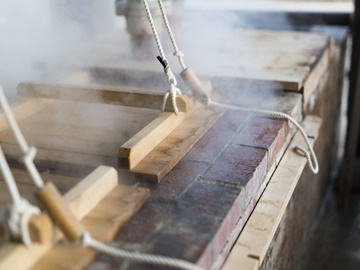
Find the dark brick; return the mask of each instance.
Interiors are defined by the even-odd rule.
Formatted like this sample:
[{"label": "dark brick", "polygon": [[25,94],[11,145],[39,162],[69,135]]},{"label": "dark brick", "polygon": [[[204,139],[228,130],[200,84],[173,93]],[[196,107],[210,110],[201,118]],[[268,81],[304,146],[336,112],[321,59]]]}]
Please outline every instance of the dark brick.
[{"label": "dark brick", "polygon": [[267,165],[266,152],[265,150],[242,146],[233,146],[223,153],[215,163],[209,170],[205,175],[205,179],[210,180],[214,180],[232,183],[237,184],[244,186],[254,177],[261,180],[265,176]]},{"label": "dark brick", "polygon": [[153,234],[161,228],[168,220],[168,213],[172,210],[166,211],[167,205],[149,200],[148,200],[134,216],[121,229],[117,234],[114,239],[115,241],[119,241],[137,243],[141,243],[145,241]]},{"label": "dark brick", "polygon": [[259,147],[267,149],[269,154],[268,157],[268,166],[270,166],[274,159],[276,155],[283,145],[287,134],[289,130],[289,127],[286,121],[282,120],[263,118],[254,118],[246,124],[240,132],[234,139],[233,144],[239,144],[248,146]]},{"label": "dark brick", "polygon": [[161,198],[165,199],[176,200],[205,170],[209,167],[209,163],[202,162],[186,161],[182,161],[156,186],[152,192],[152,196],[156,198]]},{"label": "dark brick", "polygon": [[176,234],[171,234],[162,232],[155,235],[149,243],[153,248],[152,253],[176,258],[183,259],[187,261],[195,263],[208,243],[208,239],[202,239],[196,235]]},{"label": "dark brick", "polygon": [[231,207],[235,199],[238,195],[240,191],[241,187],[226,186],[216,183],[199,182],[195,182],[178,201],[178,205],[180,209],[188,209],[194,212],[203,213],[201,214],[207,215],[213,218],[223,218]]},{"label": "dark brick", "polygon": [[185,160],[189,160],[208,161],[213,162],[217,156],[221,153],[224,148],[231,140],[235,133],[234,131],[227,131],[216,129],[211,129],[201,138],[184,158]]},{"label": "dark brick", "polygon": [[250,114],[236,111],[229,110],[225,112],[221,118],[217,120],[217,122],[213,125],[212,129],[217,129],[229,131],[236,131],[245,124]]}]

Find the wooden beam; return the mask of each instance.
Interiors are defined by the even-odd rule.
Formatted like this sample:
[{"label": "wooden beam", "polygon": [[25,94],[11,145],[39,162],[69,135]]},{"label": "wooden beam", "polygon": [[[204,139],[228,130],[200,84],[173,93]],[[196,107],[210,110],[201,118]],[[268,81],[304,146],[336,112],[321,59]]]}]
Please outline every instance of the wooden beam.
[{"label": "wooden beam", "polygon": [[155,119],[139,132],[129,140],[121,146],[118,156],[119,168],[132,169],[162,141],[176,128],[184,121],[187,115],[186,113],[181,113],[177,116],[175,113],[163,112],[160,116]]},{"label": "wooden beam", "polygon": [[[285,153],[274,174],[270,180],[266,188],[232,250],[223,268],[225,270],[230,270],[239,269],[250,270],[259,269],[265,257],[272,240],[283,216],[300,177],[307,162],[306,158],[295,153],[294,147],[298,145],[305,145],[304,141],[302,137],[298,132],[295,136],[288,149]],[[314,143],[322,122],[317,117],[311,116],[307,116],[304,121],[306,129],[310,130],[314,137],[311,141]]]},{"label": "wooden beam", "polygon": [[[107,104],[155,109],[161,109],[164,97],[164,93],[155,92],[144,88],[145,89],[134,88],[127,86],[114,87],[108,86],[97,86],[61,84],[52,84],[32,82],[23,82],[18,85],[17,89],[19,95],[27,97],[32,97],[64,100],[84,102],[103,103]],[[178,96],[176,100],[179,111],[184,112],[188,111],[190,108],[189,98],[183,94],[182,96]],[[165,111],[173,112],[173,108],[169,99],[165,107]]]},{"label": "wooden beam", "polygon": [[64,196],[64,201],[68,204],[70,209],[77,219],[81,219],[87,215],[97,204],[118,185],[118,179],[117,172],[113,167],[100,166],[68,192]]},{"label": "wooden beam", "polygon": [[[112,191],[116,185],[117,187],[117,173],[112,167],[100,167],[92,173],[76,186],[74,190],[70,190],[64,197],[65,201],[69,204],[70,209],[74,211],[80,211],[78,212],[73,212],[76,217],[83,217],[93,210],[96,205],[94,205],[93,198],[98,202],[104,199],[108,195],[110,186]],[[30,267],[42,256],[50,249],[53,243],[35,244],[30,248],[26,247],[21,244],[7,243],[0,247],[0,269],[27,269]],[[97,187],[104,185],[106,187],[99,188]]]}]

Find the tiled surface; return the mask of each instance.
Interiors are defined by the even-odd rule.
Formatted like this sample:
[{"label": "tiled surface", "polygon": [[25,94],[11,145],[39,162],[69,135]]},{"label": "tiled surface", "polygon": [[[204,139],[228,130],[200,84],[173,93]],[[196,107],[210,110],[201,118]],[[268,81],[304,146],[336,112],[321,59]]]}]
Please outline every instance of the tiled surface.
[{"label": "tiled surface", "polygon": [[[148,184],[140,184],[150,187],[152,191],[151,197],[115,237],[114,244],[124,247],[155,254],[159,254],[184,259],[194,263],[199,262],[202,267],[209,268],[218,257],[235,226],[241,217],[254,208],[254,199],[267,176],[268,168],[273,167],[274,158],[284,145],[289,132],[289,126],[285,121],[272,118],[256,117],[246,113],[226,112],[218,121],[167,176],[158,185]],[[104,256],[98,256],[96,260],[88,269],[168,269],[156,266],[133,264],[114,260]],[[289,94],[287,98],[281,95],[278,101],[278,108],[296,116],[301,103],[301,96]]]}]

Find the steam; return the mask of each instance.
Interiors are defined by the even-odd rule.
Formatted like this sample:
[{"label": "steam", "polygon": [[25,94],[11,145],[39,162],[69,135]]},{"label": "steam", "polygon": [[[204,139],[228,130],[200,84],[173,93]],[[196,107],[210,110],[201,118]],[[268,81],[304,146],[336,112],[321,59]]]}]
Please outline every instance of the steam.
[{"label": "steam", "polygon": [[10,98],[14,98],[16,91],[16,87],[19,82],[26,80],[35,80],[41,77],[44,72],[43,64],[50,59],[57,57],[68,50],[92,38],[111,30],[114,25],[115,12],[112,0],[79,0],[75,1],[69,0],[58,1],[48,0],[35,0],[31,1],[23,0],[13,0],[9,1],[1,0],[0,3],[0,81],[6,90],[7,94]]}]

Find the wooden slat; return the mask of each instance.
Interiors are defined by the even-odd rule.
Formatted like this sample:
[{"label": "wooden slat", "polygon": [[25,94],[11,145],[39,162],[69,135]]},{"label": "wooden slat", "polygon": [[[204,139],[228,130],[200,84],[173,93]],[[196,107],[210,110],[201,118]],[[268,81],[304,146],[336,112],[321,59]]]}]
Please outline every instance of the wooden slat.
[{"label": "wooden slat", "polygon": [[333,57],[333,54],[334,40],[330,39],[329,41],[329,45],[327,47],[319,57],[314,65],[313,69],[304,82],[304,94],[303,92],[304,99],[304,103],[303,107],[305,108],[308,103],[310,100],[310,98],[318,87],[318,85],[321,80],[321,79],[328,69],[330,64]]},{"label": "wooden slat", "polygon": [[[31,97],[57,99],[72,101],[102,103],[116,105],[156,109],[161,109],[163,101],[164,94],[145,89],[139,89],[126,86],[117,87],[103,86],[91,86],[64,84],[52,84],[32,82],[24,82],[19,84],[18,89],[19,94],[26,97]],[[183,96],[178,96],[176,100],[179,111],[184,112],[188,111],[189,109],[188,97],[181,95]],[[174,112],[170,100],[169,100],[165,108],[166,111]]]},{"label": "wooden slat", "polygon": [[[113,168],[105,167],[100,167],[78,184],[73,191],[69,191],[64,197],[65,201],[67,201],[71,209],[79,212],[73,212],[77,216],[82,217],[91,212],[95,205],[94,204],[93,199],[95,196],[95,201],[99,202],[109,194],[109,187],[97,188],[103,184],[108,185],[114,190],[117,183],[117,174]],[[32,248],[28,248],[23,245],[10,243],[8,244],[4,244],[0,249],[0,269],[27,269],[41,257],[53,245],[47,244],[40,245],[36,243]],[[26,186],[30,189],[31,194],[34,194],[36,190],[34,186],[27,185],[20,185],[21,194],[25,194],[21,187]],[[0,184],[4,184],[4,182],[0,182]]]},{"label": "wooden slat", "polygon": [[87,215],[107,194],[117,186],[118,182],[118,178],[117,173],[115,169],[110,167],[100,166],[94,171],[75,186],[68,192],[64,196],[64,201],[68,204],[70,209],[73,213],[77,219],[81,219]]},{"label": "wooden slat", "polygon": [[121,147],[118,156],[119,157],[118,161],[120,167],[128,169],[132,169],[162,141],[176,128],[184,121],[187,115],[186,113],[181,113],[177,116],[175,113],[163,112],[160,116],[155,119],[139,132],[124,144]]},{"label": "wooden slat", "polygon": [[[315,67],[313,64],[318,62],[321,57],[322,52],[326,51],[329,45],[330,36],[303,32],[250,30],[234,29],[216,29],[205,34],[201,29],[193,28],[183,29],[182,36],[184,43],[192,43],[191,49],[186,50],[188,65],[194,69],[201,77],[205,76],[209,79],[214,78],[234,78],[251,79],[255,81],[262,81],[273,82],[288,90],[300,91],[309,75]],[[125,30],[117,30],[90,44],[86,44],[79,52],[75,59],[72,53],[64,62],[66,66],[89,68],[94,68],[98,70],[118,70],[118,76],[108,77],[114,83],[129,82],[130,79],[134,84],[138,83],[137,76],[141,77],[144,84],[154,77],[154,72],[159,74],[157,82],[161,81],[161,73],[154,61],[139,61],[130,59],[126,56],[131,54],[131,45],[129,40],[124,40]],[[201,31],[208,38],[199,39],[198,36]],[[119,43],[123,44],[122,48],[117,47]],[[178,71],[174,64],[174,72]],[[144,72],[150,75],[140,75]],[[209,42],[210,38],[214,42]]]},{"label": "wooden slat", "polygon": [[[269,182],[266,188],[232,250],[223,268],[225,270],[230,270],[239,269],[250,270],[259,269],[265,257],[267,251],[283,216],[294,190],[306,164],[307,160],[302,156],[298,155],[293,149],[296,145],[305,145],[304,141],[301,135],[297,133]],[[311,116],[307,116],[304,121],[306,123],[305,127],[315,136],[317,136],[321,123],[317,117]],[[311,138],[312,142],[317,138]]]},{"label": "wooden slat", "polygon": [[[82,223],[86,229],[90,232],[93,237],[101,241],[106,241],[111,240],[120,227],[132,216],[148,197],[149,191],[145,189],[123,186],[118,186],[108,196],[95,207],[93,211],[82,220]],[[62,243],[55,246],[38,261],[31,269],[34,270],[61,269],[82,269],[88,265],[96,254],[95,250],[83,248],[79,244]]]}]

